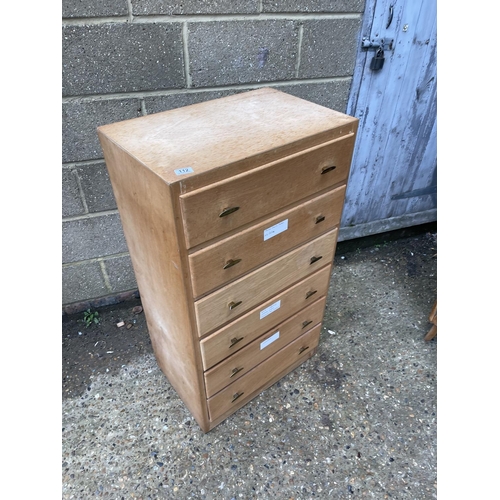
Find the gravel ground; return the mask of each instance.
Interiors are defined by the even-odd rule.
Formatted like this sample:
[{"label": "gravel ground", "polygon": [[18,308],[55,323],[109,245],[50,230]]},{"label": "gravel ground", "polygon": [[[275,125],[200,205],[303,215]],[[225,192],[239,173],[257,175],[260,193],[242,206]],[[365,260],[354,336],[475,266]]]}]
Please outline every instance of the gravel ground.
[{"label": "gravel ground", "polygon": [[[279,499],[346,498],[427,500],[437,498],[437,337],[427,343],[423,338],[430,327],[428,317],[437,295],[437,251],[435,230],[392,240],[370,240],[369,245],[354,241],[338,244],[318,354],[263,393],[207,434],[202,432],[155,363],[143,314],[137,310],[141,300],[99,310],[100,323],[86,329],[80,314],[63,319],[62,434],[62,499],[152,499],[175,498],[212,499]],[[126,324],[120,328],[115,325],[122,320]]]}]

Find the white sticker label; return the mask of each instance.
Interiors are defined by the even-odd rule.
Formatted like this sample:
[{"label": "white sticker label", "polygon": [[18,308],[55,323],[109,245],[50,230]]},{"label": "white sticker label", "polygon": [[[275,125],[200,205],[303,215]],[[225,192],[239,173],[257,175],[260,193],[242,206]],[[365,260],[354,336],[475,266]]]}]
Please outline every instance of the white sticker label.
[{"label": "white sticker label", "polygon": [[261,320],[276,310],[280,308],[281,304],[281,302],[279,299],[278,301],[269,306],[260,312],[260,318]]},{"label": "white sticker label", "polygon": [[288,219],[285,219],[277,224],[265,230],[264,231],[264,241],[265,241],[287,230],[288,228]]},{"label": "white sticker label", "polygon": [[175,169],[174,171],[176,175],[183,175],[191,173],[194,173],[194,171],[192,167],[184,167],[186,168]]},{"label": "white sticker label", "polygon": [[262,342],[261,342],[260,347],[261,351],[263,349],[272,343],[279,338],[279,336],[280,332],[278,331],[270,337]]}]

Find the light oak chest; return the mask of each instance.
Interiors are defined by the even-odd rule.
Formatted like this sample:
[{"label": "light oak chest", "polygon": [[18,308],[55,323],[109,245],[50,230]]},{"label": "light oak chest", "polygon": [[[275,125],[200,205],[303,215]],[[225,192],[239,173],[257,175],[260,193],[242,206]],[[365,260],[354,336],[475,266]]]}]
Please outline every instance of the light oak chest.
[{"label": "light oak chest", "polygon": [[159,366],[205,433],[313,355],[317,349],[358,121],[346,115],[272,89],[261,89],[100,127],[98,131],[130,253],[153,346]]}]

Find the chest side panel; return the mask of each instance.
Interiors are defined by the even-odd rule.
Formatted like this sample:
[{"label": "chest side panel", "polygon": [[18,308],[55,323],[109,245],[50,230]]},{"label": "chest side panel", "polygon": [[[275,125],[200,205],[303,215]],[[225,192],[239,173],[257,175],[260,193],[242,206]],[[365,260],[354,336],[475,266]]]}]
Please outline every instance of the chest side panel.
[{"label": "chest side panel", "polygon": [[198,421],[203,422],[207,419],[206,404],[201,395],[205,391],[198,367],[201,362],[194,340],[189,307],[190,297],[185,265],[186,261],[185,251],[179,246],[175,221],[174,204],[169,186],[100,133],[100,138],[105,158],[138,285],[152,343],[158,364],[176,391]]}]

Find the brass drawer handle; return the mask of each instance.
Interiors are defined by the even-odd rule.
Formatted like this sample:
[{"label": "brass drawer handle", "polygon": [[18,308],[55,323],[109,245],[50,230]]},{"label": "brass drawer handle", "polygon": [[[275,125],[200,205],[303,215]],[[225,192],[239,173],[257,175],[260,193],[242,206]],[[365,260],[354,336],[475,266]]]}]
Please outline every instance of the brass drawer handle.
[{"label": "brass drawer handle", "polygon": [[318,261],[323,257],[321,256],[317,256],[319,257],[313,256],[310,260],[310,265]]},{"label": "brass drawer handle", "polygon": [[237,207],[228,207],[224,209],[223,210],[219,215],[219,217],[223,217],[228,215],[237,211],[241,207],[235,206]]},{"label": "brass drawer handle", "polygon": [[307,347],[303,347],[300,349],[298,354],[300,355],[301,354],[309,348],[309,346],[305,346]]},{"label": "brass drawer handle", "polygon": [[325,167],[321,170],[321,174],[325,174],[326,173],[334,170],[335,168],[336,170],[336,166],[328,166],[330,167]]},{"label": "brass drawer handle", "polygon": [[226,262],[226,263],[223,267],[223,269],[227,269],[241,262],[241,259],[231,259]]},{"label": "brass drawer handle", "polygon": [[231,402],[234,402],[235,401],[245,393],[243,392],[241,393],[235,393],[233,396],[233,398]]},{"label": "brass drawer handle", "polygon": [[232,301],[232,302],[228,304],[229,309],[232,310],[238,306],[243,302],[241,301],[236,302]]},{"label": "brass drawer handle", "polygon": [[325,220],[325,216],[321,215],[317,217],[316,216],[315,224],[317,224]]},{"label": "brass drawer handle", "polygon": [[231,348],[232,347],[242,340],[243,340],[244,337],[238,338],[235,337],[231,339],[231,345],[229,347]]},{"label": "brass drawer handle", "polygon": [[230,378],[234,377],[236,374],[243,370],[243,367],[239,368],[234,368],[231,373]]},{"label": "brass drawer handle", "polygon": [[302,324],[302,329],[306,327],[307,326],[312,323],[312,320],[307,320],[309,321],[304,321]]},{"label": "brass drawer handle", "polygon": [[306,299],[310,298],[310,297],[316,293],[317,293],[317,290],[313,290],[315,291],[308,291],[306,294]]}]

